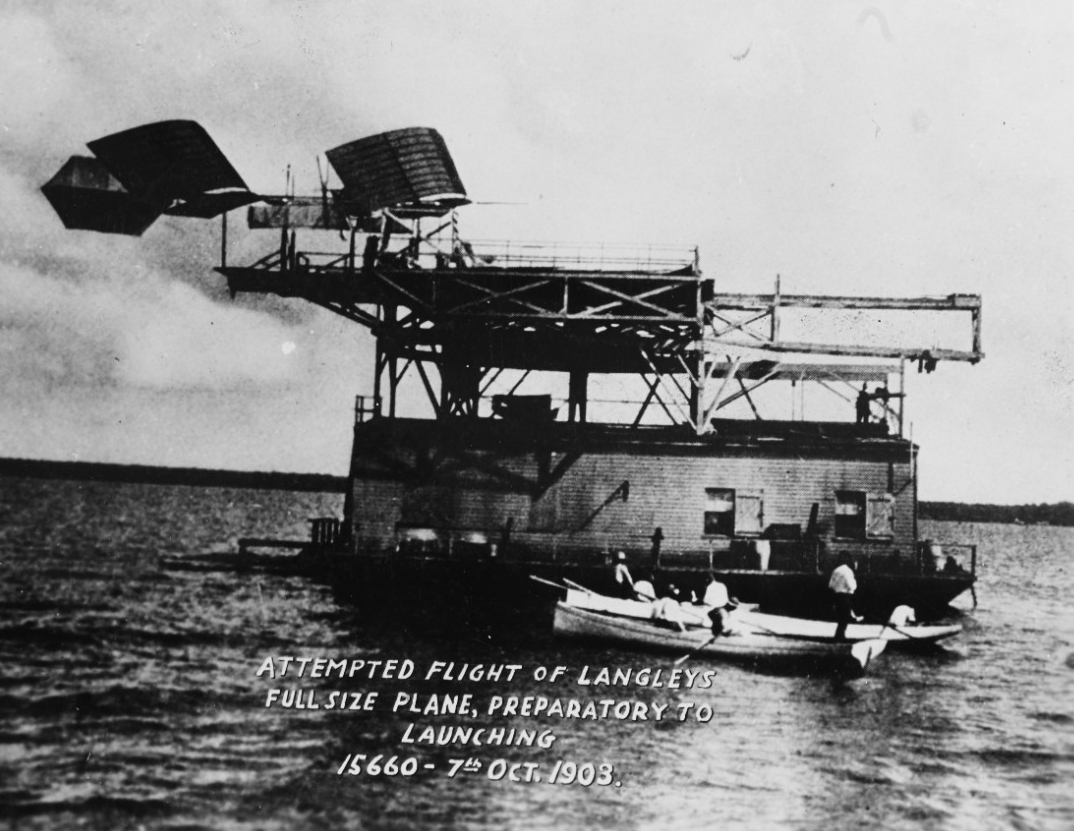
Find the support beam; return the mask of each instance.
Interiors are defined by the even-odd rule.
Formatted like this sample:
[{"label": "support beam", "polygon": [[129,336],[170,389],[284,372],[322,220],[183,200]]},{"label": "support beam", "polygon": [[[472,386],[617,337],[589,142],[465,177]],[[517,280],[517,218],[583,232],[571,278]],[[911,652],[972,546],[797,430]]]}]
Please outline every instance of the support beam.
[{"label": "support beam", "polygon": [[736,357],[731,363],[731,367],[725,375],[713,398],[706,409],[701,424],[707,427],[714,414],[721,407],[721,398],[726,387],[732,378],[737,377],[738,370],[741,363],[741,357]]},{"label": "support beam", "polygon": [[945,349],[934,349],[918,347],[889,347],[796,342],[766,343],[722,341],[719,345],[723,348],[731,347],[804,354],[817,354],[916,360],[924,359],[958,361],[976,363],[984,357],[984,353]]},{"label": "support beam", "polygon": [[777,273],[775,285],[775,291],[771,308],[771,323],[770,338],[773,343],[779,343],[779,309],[781,301],[780,292],[780,277]]},{"label": "support beam", "polygon": [[[778,305],[782,308],[806,308],[892,310],[950,310],[975,311],[981,308],[980,295],[953,294],[942,297],[913,297],[909,298],[801,295],[778,295]],[[753,311],[769,311],[777,300],[777,295],[753,294],[720,294],[713,297],[706,305],[713,309]]]}]

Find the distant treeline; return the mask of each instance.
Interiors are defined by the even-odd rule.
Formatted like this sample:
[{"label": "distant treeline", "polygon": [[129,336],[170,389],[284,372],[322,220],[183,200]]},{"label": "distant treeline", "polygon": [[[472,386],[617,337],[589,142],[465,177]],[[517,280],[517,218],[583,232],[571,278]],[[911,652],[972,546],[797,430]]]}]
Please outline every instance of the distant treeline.
[{"label": "distant treeline", "polygon": [[177,485],[334,493],[344,493],[347,478],[332,475],[270,472],[251,472],[190,468],[182,468],[78,462],[45,461],[0,458],[0,475],[34,478]]},{"label": "distant treeline", "polygon": [[919,506],[919,514],[922,518],[942,521],[983,522],[1026,524],[1043,524],[1067,526],[1074,526],[1074,503],[1064,502],[1053,504],[1000,505],[980,504],[969,504],[950,502],[930,502],[920,501]]},{"label": "distant treeline", "polygon": [[[330,493],[343,493],[346,488],[346,477],[318,474],[238,471],[77,462],[46,461],[0,458],[0,476],[95,481],[239,488]],[[1026,505],[995,505],[921,501],[918,515],[925,519],[944,521],[1014,523],[1074,526],[1074,503]]]}]

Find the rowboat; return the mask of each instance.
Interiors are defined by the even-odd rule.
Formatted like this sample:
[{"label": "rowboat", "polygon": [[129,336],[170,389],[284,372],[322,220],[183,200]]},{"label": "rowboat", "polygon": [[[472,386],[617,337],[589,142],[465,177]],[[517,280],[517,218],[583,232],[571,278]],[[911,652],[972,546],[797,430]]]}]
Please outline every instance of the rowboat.
[{"label": "rowboat", "polygon": [[[848,625],[845,636],[847,641],[886,640],[893,647],[905,648],[935,644],[962,633],[961,624],[903,624],[891,622],[886,624],[866,623],[852,623]],[[822,639],[834,637],[837,624],[831,621],[815,620],[762,613],[751,607],[742,607],[734,613],[736,624],[751,631],[788,638]],[[567,588],[565,604],[575,608],[646,620],[652,616],[651,602],[608,597],[582,588]],[[680,606],[682,620],[687,627],[709,628],[708,607],[683,602]]]},{"label": "rowboat", "polygon": [[560,600],[555,607],[554,632],[559,637],[606,641],[641,649],[717,658],[749,665],[773,667],[781,669],[800,668],[819,671],[834,671],[851,675],[863,674],[873,660],[884,651],[887,640],[873,639],[854,642],[821,639],[789,638],[754,632],[715,637],[706,629],[692,628],[682,631],[664,627],[651,620],[579,608]]},{"label": "rowboat", "polygon": [[[888,641],[891,647],[908,648],[916,646],[933,645],[962,633],[962,627],[959,623],[945,624],[903,624],[850,623],[847,627],[845,638],[851,641],[882,639]],[[837,626],[836,622],[804,619],[762,613],[755,611],[745,611],[737,617],[744,626],[763,629],[783,637],[832,637]]]}]

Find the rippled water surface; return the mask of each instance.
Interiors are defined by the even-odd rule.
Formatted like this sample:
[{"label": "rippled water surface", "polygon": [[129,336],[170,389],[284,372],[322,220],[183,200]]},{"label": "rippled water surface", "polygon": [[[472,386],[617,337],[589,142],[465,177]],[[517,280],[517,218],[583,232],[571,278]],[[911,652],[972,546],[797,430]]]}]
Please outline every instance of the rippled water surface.
[{"label": "rippled water surface", "polygon": [[[309,517],[340,512],[340,497],[277,492],[0,478],[0,817],[13,828],[313,829],[318,828],[796,828],[1074,829],[1074,529],[933,523],[925,531],[935,538],[979,544],[979,609],[961,597],[966,632],[949,649],[925,655],[887,654],[871,676],[847,683],[821,677],[764,675],[704,662],[684,665],[718,670],[708,688],[583,687],[575,683],[583,667],[672,668],[672,659],[553,643],[547,618],[509,624],[463,623],[430,610],[363,610],[337,600],[329,585],[259,567],[240,569],[232,556],[238,536],[304,537]],[[299,684],[256,676],[266,657],[282,655],[413,661],[420,676],[433,660],[522,665],[510,683],[302,678],[301,687],[323,705],[331,691],[379,692],[373,712],[265,708],[267,690]],[[482,711],[493,694],[711,707],[711,720],[627,722],[391,713],[391,703],[401,690],[423,696],[472,694]],[[552,730],[552,747],[432,747],[399,744],[409,724]],[[546,780],[556,760],[612,765],[617,786],[497,782],[488,776],[496,759],[540,764]],[[336,775],[351,753],[401,755],[435,767],[409,776]],[[568,667],[556,682],[532,680],[535,666]],[[448,778],[451,760],[472,758],[483,767]]]}]

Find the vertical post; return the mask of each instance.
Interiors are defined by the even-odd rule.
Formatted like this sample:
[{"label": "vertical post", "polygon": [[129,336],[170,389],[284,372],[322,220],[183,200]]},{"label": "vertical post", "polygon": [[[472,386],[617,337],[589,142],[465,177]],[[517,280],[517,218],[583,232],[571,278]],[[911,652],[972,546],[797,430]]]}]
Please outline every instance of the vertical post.
[{"label": "vertical post", "polygon": [[972,314],[972,348],[974,352],[979,354],[981,349],[981,318],[982,310],[980,304],[974,310]]},{"label": "vertical post", "polygon": [[375,358],[374,389],[373,392],[373,404],[374,412],[377,416],[381,416],[382,398],[382,375],[384,371],[386,362],[385,354],[378,336],[376,343]]},{"label": "vertical post", "polygon": [[704,386],[705,363],[701,349],[697,349],[692,353],[692,357],[688,361],[688,381],[690,385],[688,407],[690,419],[695,429],[695,434],[700,435],[704,433],[702,394]]},{"label": "vertical post", "polygon": [[776,274],[775,291],[771,308],[771,328],[770,339],[773,344],[778,343],[780,334],[779,319],[780,293],[781,289],[780,282],[780,275]]},{"label": "vertical post", "polygon": [[901,356],[900,359],[899,410],[898,414],[899,424],[899,438],[903,438],[903,430],[905,407],[905,367],[906,361],[905,356]]},{"label": "vertical post", "polygon": [[705,299],[699,265],[699,252],[696,246],[694,250],[695,292],[696,327],[694,341],[696,350],[690,366],[694,376],[691,380],[691,392],[689,404],[690,416],[696,435],[700,436],[707,432],[706,416],[707,410],[705,395],[709,370],[705,345]]},{"label": "vertical post", "polygon": [[917,572],[921,574],[920,549],[918,538],[918,494],[916,460],[913,442],[913,427],[912,422],[909,427],[910,478],[912,491],[912,503],[913,509],[912,524],[912,534]]},{"label": "vertical post", "polygon": [[[389,389],[388,416],[394,418],[396,414],[396,391],[399,381],[397,359],[394,353],[389,356],[385,350],[384,355],[385,364],[387,364]],[[388,330],[392,331],[397,318],[397,307],[393,304],[385,304],[384,309],[384,319]],[[378,346],[381,341],[378,336]]]},{"label": "vertical post", "polygon": [[[280,252],[281,270],[287,270],[287,243],[289,227],[289,213],[290,201],[284,207],[284,218],[281,227]],[[291,170],[289,164],[286,169],[285,190],[285,195],[289,194],[291,187]]]},{"label": "vertical post", "polygon": [[221,267],[226,267],[227,263],[227,211],[224,211],[221,216],[222,223],[221,242]]},{"label": "vertical post", "polygon": [[394,418],[396,414],[397,387],[399,382],[397,359],[393,356],[389,358],[389,376],[390,396],[388,412],[389,417]]}]

